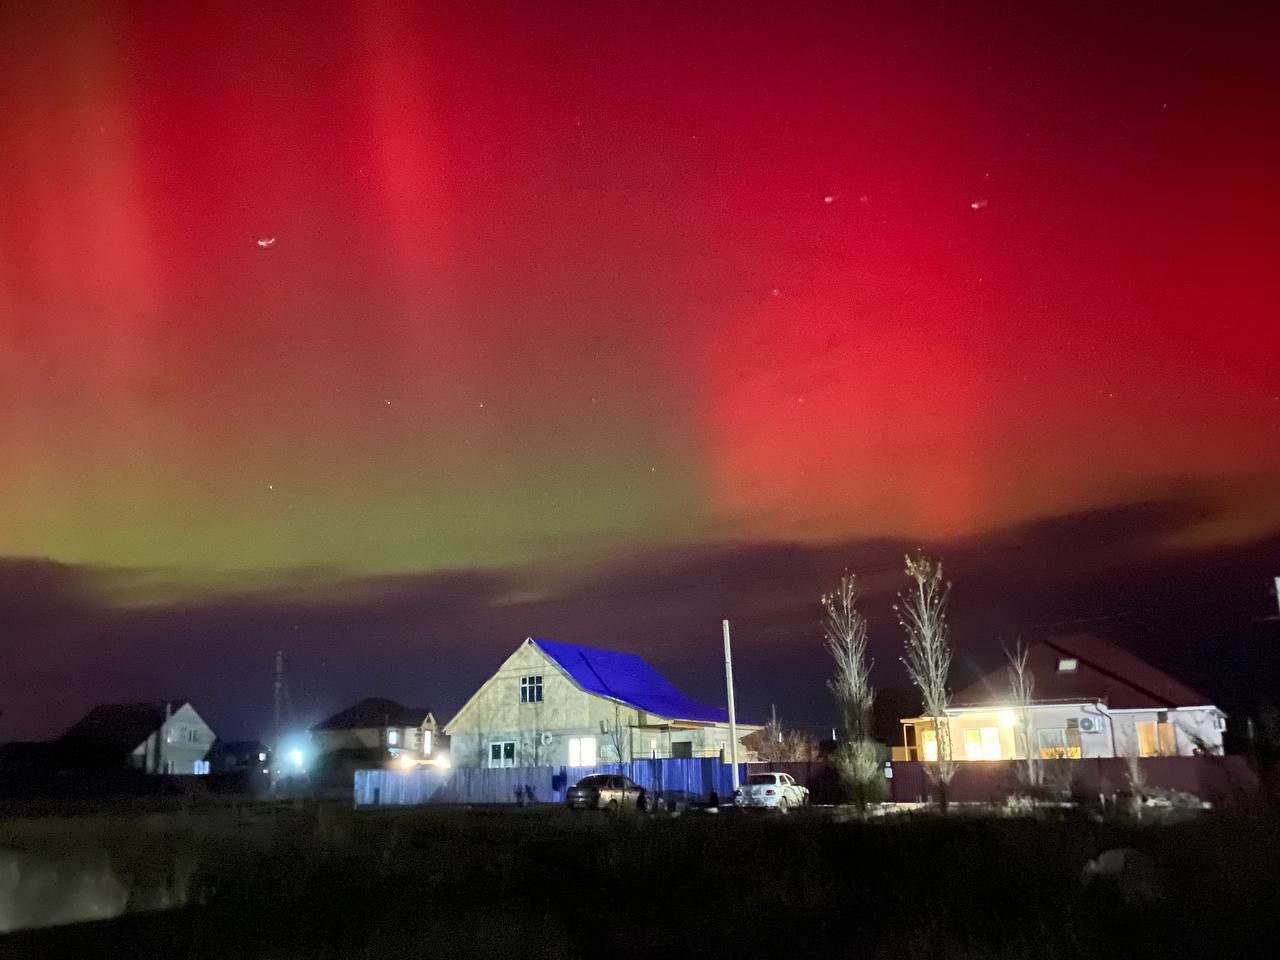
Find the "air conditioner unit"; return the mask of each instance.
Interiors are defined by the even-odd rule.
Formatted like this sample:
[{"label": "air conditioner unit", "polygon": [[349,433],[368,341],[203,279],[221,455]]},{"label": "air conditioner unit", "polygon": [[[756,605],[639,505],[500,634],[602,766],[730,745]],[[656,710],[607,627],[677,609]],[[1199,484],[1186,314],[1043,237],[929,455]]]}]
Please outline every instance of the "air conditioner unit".
[{"label": "air conditioner unit", "polygon": [[1099,718],[1088,716],[1079,718],[1078,727],[1081,732],[1090,733],[1100,732],[1101,728],[1101,722]]}]

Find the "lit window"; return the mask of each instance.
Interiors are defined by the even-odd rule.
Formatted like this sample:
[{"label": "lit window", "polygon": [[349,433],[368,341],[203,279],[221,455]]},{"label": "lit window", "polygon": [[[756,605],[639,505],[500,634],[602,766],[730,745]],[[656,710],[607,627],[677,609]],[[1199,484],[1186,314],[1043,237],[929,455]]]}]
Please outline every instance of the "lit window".
[{"label": "lit window", "polygon": [[536,676],[526,676],[521,678],[521,703],[527,703],[543,702],[543,679],[541,675]]},{"label": "lit window", "polygon": [[1070,729],[1043,729],[1037,731],[1037,744],[1041,759],[1081,759],[1081,750],[1079,729]]},{"label": "lit window", "polygon": [[421,752],[424,754],[430,754],[432,750],[432,734],[430,730],[425,730],[421,732],[422,743]]},{"label": "lit window", "polygon": [[655,738],[650,738],[649,743],[650,758],[656,759],[658,755],[658,740]]},{"label": "lit window", "polygon": [[264,752],[259,752],[258,757],[258,761],[262,762],[266,761],[268,755]]},{"label": "lit window", "polygon": [[970,760],[1001,760],[1001,747],[998,727],[985,727],[980,729],[970,729],[965,732],[966,750],[966,757]]},{"label": "lit window", "polygon": [[206,775],[209,773],[210,767],[209,761],[205,760],[193,761],[193,775]]},{"label": "lit window", "polygon": [[490,743],[489,767],[494,768],[515,766],[515,741],[499,741]]},{"label": "lit window", "polygon": [[568,742],[569,758],[569,766],[576,767],[594,767],[597,762],[597,742],[595,737],[582,737],[578,738],[569,738]]},{"label": "lit window", "polygon": [[1140,757],[1165,756],[1172,756],[1177,754],[1175,736],[1173,726],[1167,722],[1144,721],[1135,723],[1137,735],[1139,752]]},{"label": "lit window", "polygon": [[938,760],[938,747],[935,731],[931,730],[926,730],[921,733],[920,738],[924,761],[935,762]]},{"label": "lit window", "polygon": [[1078,668],[1078,658],[1059,658],[1057,668],[1059,672],[1076,672]]},{"label": "lit window", "polygon": [[399,731],[390,728],[387,732],[387,743],[392,746],[398,745],[399,741]]}]

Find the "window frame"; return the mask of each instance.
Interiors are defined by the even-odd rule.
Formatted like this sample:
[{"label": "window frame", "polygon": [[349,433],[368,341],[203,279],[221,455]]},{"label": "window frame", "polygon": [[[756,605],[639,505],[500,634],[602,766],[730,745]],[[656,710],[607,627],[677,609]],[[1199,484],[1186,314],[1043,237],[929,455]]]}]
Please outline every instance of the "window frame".
[{"label": "window frame", "polygon": [[[488,767],[497,769],[506,768],[513,768],[517,765],[516,760],[516,749],[517,742],[513,740],[495,740],[489,742],[489,748]],[[495,758],[495,751],[498,756]]]},{"label": "window frame", "polygon": [[[599,761],[599,743],[596,737],[592,735],[581,736],[568,738],[568,766],[583,768],[598,766]],[[590,762],[584,762],[585,758],[583,748],[590,744]],[[575,753],[578,757],[575,763]]]},{"label": "window frame", "polygon": [[544,702],[544,695],[543,674],[536,675],[523,675],[520,679],[520,700],[522,704]]}]

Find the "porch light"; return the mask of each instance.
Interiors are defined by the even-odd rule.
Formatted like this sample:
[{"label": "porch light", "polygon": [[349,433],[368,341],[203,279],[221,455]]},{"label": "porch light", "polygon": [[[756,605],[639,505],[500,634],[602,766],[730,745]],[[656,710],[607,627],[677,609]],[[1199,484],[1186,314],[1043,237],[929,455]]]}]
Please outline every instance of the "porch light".
[{"label": "porch light", "polygon": [[1015,722],[1016,717],[1014,711],[1006,709],[998,712],[998,721],[1001,726],[1012,726]]}]

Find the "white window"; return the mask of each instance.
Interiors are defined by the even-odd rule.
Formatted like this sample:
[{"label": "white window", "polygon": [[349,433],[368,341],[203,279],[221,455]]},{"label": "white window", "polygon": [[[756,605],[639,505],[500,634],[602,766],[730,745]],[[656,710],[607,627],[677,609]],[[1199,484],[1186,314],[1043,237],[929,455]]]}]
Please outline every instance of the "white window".
[{"label": "white window", "polygon": [[658,740],[655,738],[650,738],[649,743],[650,758],[655,759],[658,757]]},{"label": "white window", "polygon": [[576,767],[594,767],[597,762],[597,742],[595,737],[578,737],[568,739],[569,761],[569,766]]},{"label": "white window", "polygon": [[998,727],[984,727],[979,729],[968,729],[965,733],[966,757],[970,760],[1001,760],[1001,749],[999,731]]},{"label": "white window", "polygon": [[206,775],[209,773],[210,767],[209,761],[205,760],[198,760],[193,762],[193,775]]},{"label": "white window", "polygon": [[388,729],[387,734],[387,743],[392,746],[398,745],[399,741],[399,730]]},{"label": "white window", "polygon": [[1069,673],[1077,671],[1078,667],[1078,658],[1059,658],[1057,668],[1059,672]]},{"label": "white window", "polygon": [[497,741],[490,743],[489,766],[493,768],[516,766],[516,741]]},{"label": "white window", "polygon": [[258,757],[259,762],[265,762],[267,758],[267,754],[264,752],[259,752]]},{"label": "white window", "polygon": [[429,730],[423,730],[421,733],[422,743],[421,752],[424,754],[430,754],[432,751],[432,732]]},{"label": "white window", "polygon": [[535,676],[525,676],[521,678],[521,703],[527,703],[543,702],[543,679],[541,675]]}]

